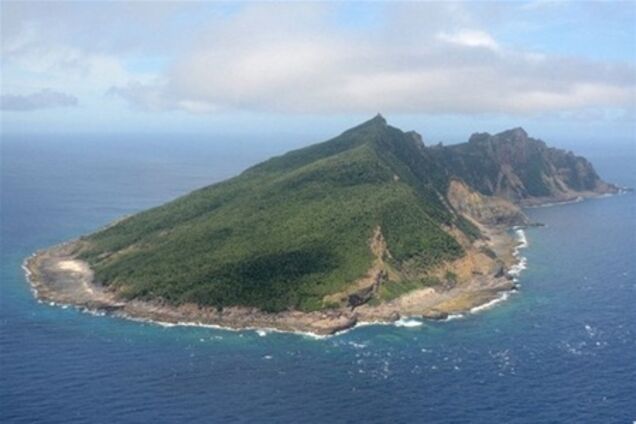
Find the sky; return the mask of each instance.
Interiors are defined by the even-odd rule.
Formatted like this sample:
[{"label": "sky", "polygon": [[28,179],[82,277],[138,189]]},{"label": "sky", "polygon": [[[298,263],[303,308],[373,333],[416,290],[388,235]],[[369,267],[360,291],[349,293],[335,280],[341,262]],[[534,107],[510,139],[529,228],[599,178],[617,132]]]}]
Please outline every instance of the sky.
[{"label": "sky", "polygon": [[1,1],[0,113],[2,134],[91,133],[260,134],[299,133],[330,137],[381,112],[392,125],[422,133],[425,142],[460,142],[479,131],[497,132],[520,125],[538,139],[636,140],[636,1],[536,1],[520,2],[285,2],[45,2]]}]

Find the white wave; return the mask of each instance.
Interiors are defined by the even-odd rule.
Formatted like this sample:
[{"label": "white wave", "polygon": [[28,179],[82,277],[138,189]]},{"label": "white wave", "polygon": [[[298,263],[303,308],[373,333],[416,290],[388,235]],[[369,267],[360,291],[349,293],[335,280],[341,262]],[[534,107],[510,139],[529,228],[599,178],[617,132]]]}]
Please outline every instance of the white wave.
[{"label": "white wave", "polygon": [[476,306],[470,309],[470,313],[474,314],[491,308],[495,305],[508,299],[509,295],[509,292],[502,292],[502,294],[498,297],[491,300],[481,305]]},{"label": "white wave", "polygon": [[421,321],[413,319],[403,318],[401,318],[393,323],[397,327],[408,327],[406,328],[417,327],[424,325]]},{"label": "white wave", "polygon": [[[325,339],[337,334],[341,334],[347,331],[338,332],[332,335],[325,335],[304,331],[286,331],[268,327],[246,327],[238,328],[230,327],[214,324],[207,324],[199,322],[192,322],[180,321],[172,325],[172,326],[205,328],[224,331],[229,331],[241,333],[249,331],[253,331],[261,337],[265,337],[270,333],[294,334],[317,340]],[[151,323],[155,321],[147,320]]]},{"label": "white wave", "polygon": [[[235,328],[214,324],[208,324],[200,322],[181,321],[175,322],[160,321],[147,318],[136,317],[117,311],[110,315],[123,319],[160,326],[165,328],[184,327],[189,327],[202,328],[240,333],[251,331],[256,332],[259,336],[263,337],[270,333],[277,333],[294,334],[318,340],[325,339],[333,335],[323,335],[309,332],[297,331],[286,331],[265,327],[264,328],[254,327]],[[345,331],[336,333],[341,335]],[[98,311],[93,311],[94,314],[98,314]],[[220,335],[215,337],[223,338]],[[101,315],[106,315],[102,311]],[[238,335],[242,337],[243,333]]]},{"label": "white wave", "polygon": [[[351,327],[354,328],[370,326],[381,326],[394,325],[395,323],[396,322],[386,321],[358,321],[355,326],[356,327]],[[349,330],[350,330],[349,328],[348,330],[344,330],[343,333]]]},{"label": "white wave", "polygon": [[517,228],[515,231],[516,236],[518,241],[518,244],[516,248],[517,250],[522,249],[528,247],[528,243],[527,238],[525,232],[522,228]]},{"label": "white wave", "polygon": [[453,320],[465,318],[466,317],[462,314],[450,314],[442,321],[451,321]]},{"label": "white wave", "polygon": [[357,349],[363,349],[367,347],[367,344],[354,342],[355,341],[350,341],[348,344]]},{"label": "white wave", "polygon": [[72,306],[77,310],[78,310],[82,313],[94,316],[101,317],[108,315],[105,311],[97,309],[92,309],[81,306],[70,305]]},{"label": "white wave", "polygon": [[32,274],[31,270],[27,267],[27,263],[28,259],[25,259],[22,263],[21,267],[22,269],[25,273],[25,275],[28,281],[30,282],[30,278]]},{"label": "white wave", "polygon": [[513,227],[515,235],[517,240],[517,244],[513,252],[513,256],[517,259],[517,263],[511,266],[508,271],[508,275],[512,276],[514,282],[517,282],[520,275],[523,270],[527,269],[527,258],[520,255],[520,251],[528,247],[529,243],[524,230],[520,227]]},{"label": "white wave", "polygon": [[514,277],[518,277],[521,273],[523,270],[527,269],[527,258],[523,257],[519,257],[518,259],[518,263],[514,265],[511,266],[508,271],[508,274]]},{"label": "white wave", "polygon": [[330,335],[323,335],[315,333],[307,332],[295,332],[291,333],[294,334],[301,336],[305,338],[316,340],[325,340],[331,338],[331,337],[339,335],[346,331],[346,330],[342,332],[338,332]]},{"label": "white wave", "polygon": [[[404,327],[409,328],[423,326],[423,321],[419,320],[412,317],[402,317],[395,321],[360,321],[353,327],[345,331],[351,330],[355,328],[369,326],[389,326]],[[341,334],[340,332],[336,334]]]}]

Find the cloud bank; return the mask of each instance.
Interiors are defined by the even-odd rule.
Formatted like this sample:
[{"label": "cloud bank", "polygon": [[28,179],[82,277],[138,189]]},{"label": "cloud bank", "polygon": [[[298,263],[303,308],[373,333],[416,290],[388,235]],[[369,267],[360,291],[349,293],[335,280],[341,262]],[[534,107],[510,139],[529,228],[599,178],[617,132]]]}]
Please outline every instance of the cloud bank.
[{"label": "cloud bank", "polygon": [[63,107],[74,107],[78,105],[78,99],[72,95],[59,92],[48,89],[43,89],[41,91],[26,95],[11,95],[9,94],[0,96],[0,109],[8,111],[31,111],[41,109],[45,109]]},{"label": "cloud bank", "polygon": [[[134,104],[147,109],[181,109],[197,113],[231,110],[249,110],[286,113],[373,113],[379,110],[389,113],[465,114],[495,113],[530,114],[600,107],[632,108],[636,97],[636,68],[627,64],[606,64],[583,59],[554,56],[516,49],[499,42],[486,31],[453,17],[455,10],[434,5],[415,6],[407,13],[394,13],[384,25],[354,32],[332,25],[328,9],[266,4],[250,7],[207,32],[192,48],[176,60],[166,74],[164,83],[156,85],[132,82],[127,85],[114,87],[112,91]],[[428,18],[432,8],[446,18],[436,22]]]},{"label": "cloud bank", "polygon": [[[570,116],[604,108],[632,117],[636,106],[636,71],[633,61],[602,61],[586,56],[557,54],[530,48],[531,44],[507,41],[497,30],[512,25],[518,33],[527,23],[517,17],[553,6],[485,4],[476,9],[467,4],[426,2],[379,4],[268,3],[228,5],[184,3],[93,4],[89,5],[60,3],[46,9],[13,3],[5,7],[2,52],[10,71],[2,86],[33,87],[34,82],[22,75],[40,73],[60,87],[67,83],[77,87],[76,93],[99,90],[102,98],[121,98],[137,109],[152,112],[178,110],[200,115],[242,111],[290,114],[315,114],[386,113],[475,115],[486,114],[531,115],[561,113]],[[3,107],[26,110],[49,105],[73,105],[77,100],[52,91],[25,96],[3,96]],[[146,66],[158,57],[162,66]]]}]

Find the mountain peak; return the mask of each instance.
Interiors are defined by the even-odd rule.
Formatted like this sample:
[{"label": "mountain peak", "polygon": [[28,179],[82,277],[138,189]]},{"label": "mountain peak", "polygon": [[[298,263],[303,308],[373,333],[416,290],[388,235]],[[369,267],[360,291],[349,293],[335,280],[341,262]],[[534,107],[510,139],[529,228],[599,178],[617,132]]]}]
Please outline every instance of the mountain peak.
[{"label": "mountain peak", "polygon": [[477,143],[486,140],[490,139],[492,136],[490,133],[486,132],[482,132],[480,133],[473,133],[470,137],[469,139],[469,143]]},{"label": "mountain peak", "polygon": [[379,113],[372,118],[344,132],[344,134],[355,132],[361,130],[376,129],[387,128],[387,122],[385,118]]},{"label": "mountain peak", "polygon": [[377,113],[374,117],[362,123],[359,127],[374,126],[378,126],[383,127],[387,125],[387,122],[385,118],[379,113]]},{"label": "mountain peak", "polygon": [[507,139],[511,139],[514,141],[520,140],[524,140],[528,138],[528,135],[526,131],[521,127],[515,127],[517,128],[510,129],[502,132],[496,135],[500,138]]},{"label": "mountain peak", "polygon": [[379,124],[386,125],[387,123],[386,119],[385,119],[381,113],[377,113],[369,122],[377,123]]},{"label": "mountain peak", "polygon": [[477,143],[487,141],[502,141],[507,140],[516,142],[517,141],[524,141],[528,139],[528,135],[526,131],[521,127],[518,127],[503,131],[494,135],[487,132],[479,133],[474,133],[469,137],[469,142],[473,143]]}]

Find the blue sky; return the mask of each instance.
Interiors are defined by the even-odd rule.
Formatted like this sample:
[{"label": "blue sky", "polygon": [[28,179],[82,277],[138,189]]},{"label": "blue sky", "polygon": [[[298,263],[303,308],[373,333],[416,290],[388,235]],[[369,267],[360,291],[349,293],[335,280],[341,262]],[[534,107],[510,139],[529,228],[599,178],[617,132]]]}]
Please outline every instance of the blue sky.
[{"label": "blue sky", "polygon": [[381,111],[394,125],[419,131],[428,142],[465,140],[472,131],[497,131],[521,125],[538,138],[599,139],[636,139],[636,2],[570,2],[560,1],[439,3],[359,2],[318,3],[124,2],[5,2],[1,3],[2,34],[1,79],[2,133],[208,133],[212,134],[311,133],[319,137],[332,135]]}]

